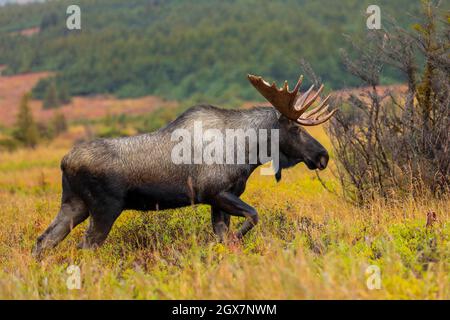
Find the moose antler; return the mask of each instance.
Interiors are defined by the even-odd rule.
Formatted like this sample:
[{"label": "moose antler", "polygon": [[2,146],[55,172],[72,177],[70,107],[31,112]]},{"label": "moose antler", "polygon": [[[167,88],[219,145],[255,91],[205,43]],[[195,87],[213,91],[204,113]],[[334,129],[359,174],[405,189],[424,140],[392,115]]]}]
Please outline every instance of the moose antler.
[{"label": "moose antler", "polygon": [[331,118],[337,110],[337,108],[327,114],[329,105],[325,104],[328,102],[330,95],[321,101],[320,105],[308,112],[305,111],[316,101],[323,89],[323,85],[322,84],[315,94],[310,99],[309,96],[314,88],[314,84],[302,95],[298,92],[304,76],[300,76],[300,77],[292,92],[289,88],[287,81],[284,82],[284,86],[282,88],[278,89],[274,81],[272,86],[261,77],[248,74],[248,79],[257,90],[282,114],[288,118],[304,126],[314,126],[325,122]]}]

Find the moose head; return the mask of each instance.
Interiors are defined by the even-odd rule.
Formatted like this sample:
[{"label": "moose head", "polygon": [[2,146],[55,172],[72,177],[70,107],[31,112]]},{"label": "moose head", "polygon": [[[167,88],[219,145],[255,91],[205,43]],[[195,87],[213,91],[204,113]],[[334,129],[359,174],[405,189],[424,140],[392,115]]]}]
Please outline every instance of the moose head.
[{"label": "moose head", "polygon": [[313,94],[314,84],[303,95],[298,92],[303,79],[301,75],[297,83],[291,92],[286,80],[282,88],[278,88],[275,83],[271,85],[260,76],[248,75],[248,79],[261,95],[265,97],[280,114],[279,118],[280,138],[280,167],[276,175],[278,182],[281,178],[281,169],[290,167],[300,162],[304,162],[310,170],[318,169],[322,170],[326,168],[329,159],[329,155],[325,148],[304,129],[303,126],[315,126],[323,123],[327,121],[335,114],[337,110],[328,111],[329,106],[327,103],[330,97],[329,94],[325,99],[321,100],[320,104],[312,110],[307,111],[318,99],[323,89],[323,85]]}]

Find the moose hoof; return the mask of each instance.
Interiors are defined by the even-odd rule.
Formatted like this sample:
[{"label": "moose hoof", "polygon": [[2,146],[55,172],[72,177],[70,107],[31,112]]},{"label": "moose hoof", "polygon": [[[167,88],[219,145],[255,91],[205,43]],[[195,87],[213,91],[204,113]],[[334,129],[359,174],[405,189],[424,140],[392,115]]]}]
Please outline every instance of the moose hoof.
[{"label": "moose hoof", "polygon": [[42,252],[43,250],[37,245],[35,245],[32,250],[31,255],[35,260],[40,261],[42,258]]},{"label": "moose hoof", "polygon": [[230,235],[228,239],[228,244],[230,248],[234,248],[237,249],[242,243],[242,235],[241,237],[238,233],[234,233]]}]

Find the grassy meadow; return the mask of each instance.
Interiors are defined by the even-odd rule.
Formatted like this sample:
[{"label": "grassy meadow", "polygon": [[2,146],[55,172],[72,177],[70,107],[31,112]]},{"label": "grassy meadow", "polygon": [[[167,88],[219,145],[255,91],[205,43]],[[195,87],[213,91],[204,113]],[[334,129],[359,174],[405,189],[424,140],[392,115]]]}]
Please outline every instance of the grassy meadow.
[{"label": "grassy meadow", "polygon": [[[282,181],[278,185],[273,177],[259,175],[257,171],[250,180],[243,198],[258,209],[261,217],[260,224],[238,245],[219,244],[212,233],[209,207],[202,206],[166,211],[144,213],[128,211],[123,213],[116,223],[104,246],[92,251],[77,250],[76,246],[84,232],[87,222],[79,226],[55,249],[50,252],[39,262],[32,258],[30,252],[36,238],[48,225],[58,211],[61,191],[59,161],[73,143],[68,139],[57,138],[52,144],[0,154],[0,299],[385,299],[450,299],[450,227],[449,218],[450,200],[408,199],[400,203],[385,204],[376,202],[364,208],[356,207],[324,189],[314,173],[301,164],[284,172]],[[68,265],[78,265],[81,271],[81,289],[69,290],[66,284]],[[369,290],[366,283],[371,275],[365,272],[369,265],[379,266],[381,274],[381,285],[379,289]],[[338,189],[337,181],[327,168],[320,176],[330,189]],[[313,133],[330,151],[330,143],[322,128],[312,128]],[[435,211],[439,220],[430,228],[425,228],[427,211]],[[231,229],[236,230],[242,219],[233,217]]]}]

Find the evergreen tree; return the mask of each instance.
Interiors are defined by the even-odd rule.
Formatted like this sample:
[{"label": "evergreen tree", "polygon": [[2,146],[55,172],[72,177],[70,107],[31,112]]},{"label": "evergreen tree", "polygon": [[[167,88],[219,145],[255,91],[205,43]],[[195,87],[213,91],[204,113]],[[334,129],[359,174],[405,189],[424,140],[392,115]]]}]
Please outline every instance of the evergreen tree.
[{"label": "evergreen tree", "polygon": [[43,107],[45,109],[55,108],[59,106],[60,105],[60,101],[57,88],[55,82],[51,81],[49,85],[47,86],[46,91],[44,96]]},{"label": "evergreen tree", "polygon": [[32,112],[29,107],[30,94],[26,94],[22,97],[20,105],[19,112],[16,120],[15,129],[13,133],[13,137],[21,143],[28,147],[34,148],[37,144],[39,139],[39,134],[37,126],[33,118]]},{"label": "evergreen tree", "polygon": [[70,103],[71,99],[67,86],[64,82],[63,84],[60,85],[58,89],[59,99],[62,105]]},{"label": "evergreen tree", "polygon": [[53,131],[55,135],[58,135],[62,133],[67,131],[68,127],[67,121],[63,113],[56,113],[52,119],[51,124]]}]

